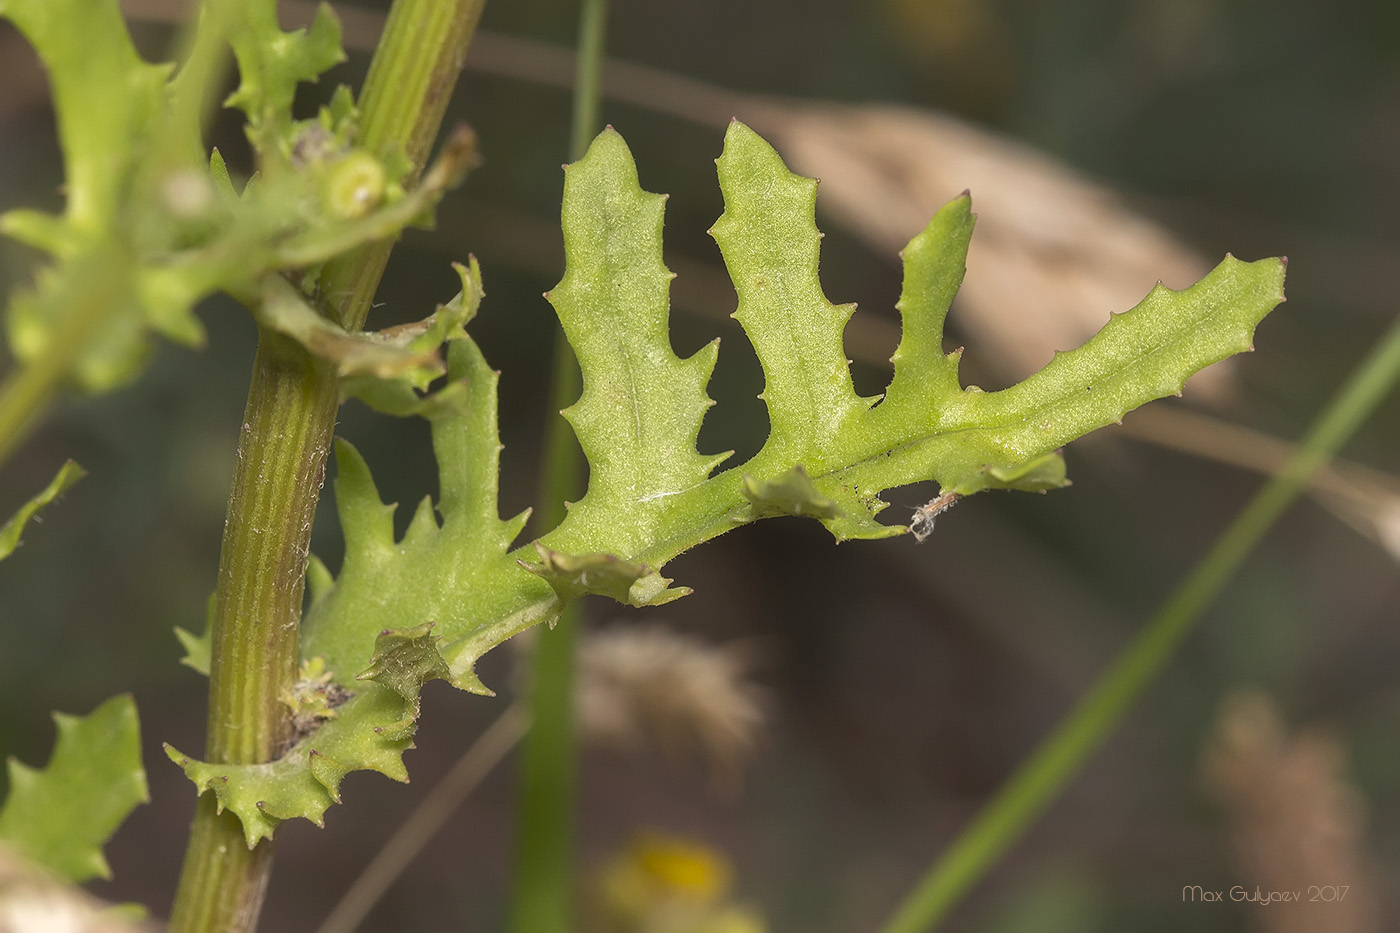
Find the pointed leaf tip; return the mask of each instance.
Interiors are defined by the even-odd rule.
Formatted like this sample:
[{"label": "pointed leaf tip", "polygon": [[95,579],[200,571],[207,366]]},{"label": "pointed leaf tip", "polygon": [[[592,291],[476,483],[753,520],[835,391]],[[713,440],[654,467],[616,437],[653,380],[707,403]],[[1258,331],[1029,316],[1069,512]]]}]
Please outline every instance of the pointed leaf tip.
[{"label": "pointed leaf tip", "polygon": [[720,458],[699,454],[695,445],[703,417],[712,404],[705,391],[718,348],[710,343],[685,360],[676,356],[669,339],[669,291],[672,275],[662,260],[663,197],[641,189],[631,153],[620,134],[601,133],[566,181],[562,214],[566,260],[566,274],[549,295],[583,372],[583,391],[579,400],[564,411],[590,464],[587,493],[571,508],[560,532],[597,534],[608,527],[607,552],[634,554],[670,505],[669,499],[704,483]]},{"label": "pointed leaf tip", "polygon": [[790,172],[774,148],[741,122],[729,126],[717,169],[726,210],[711,228],[737,292],[738,307],[733,316],[741,323],[762,364],[765,378],[763,398],[768,409],[771,431],[764,455],[786,466],[800,462],[815,468],[833,444],[870,406],[870,401],[855,396],[842,335],[851,310],[828,301],[817,277],[820,241],[814,214],[816,187],[814,180]]},{"label": "pointed leaf tip", "polygon": [[18,509],[0,528],[0,560],[6,558],[19,546],[21,534],[26,524],[37,517],[39,512],[52,503],[87,474],[79,464],[70,459],[64,463],[47,486]]}]

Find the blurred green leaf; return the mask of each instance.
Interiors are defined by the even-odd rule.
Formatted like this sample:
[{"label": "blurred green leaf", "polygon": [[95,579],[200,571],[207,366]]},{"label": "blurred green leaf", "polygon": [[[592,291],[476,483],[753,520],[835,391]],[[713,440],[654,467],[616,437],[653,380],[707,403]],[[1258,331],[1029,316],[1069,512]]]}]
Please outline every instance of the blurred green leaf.
[{"label": "blurred green leaf", "polygon": [[8,758],[9,794],[0,810],[0,837],[26,858],[65,880],[77,882],[111,875],[101,847],[136,805],[149,799],[141,758],[139,726],[134,700],[126,694],[108,700],[86,717],[53,714],[59,735],[49,763],[39,771]]},{"label": "blurred green leaf", "polygon": [[339,21],[328,3],[319,4],[311,28],[283,32],[278,25],[276,0],[238,0],[229,6],[232,16],[230,39],[239,67],[240,85],[225,101],[225,106],[241,108],[248,117],[248,133],[265,161],[274,146],[284,146],[283,158],[290,156],[291,112],[297,87],[301,82],[315,81],[320,74],[344,60]]},{"label": "blurred green leaf", "polygon": [[29,521],[40,511],[86,475],[86,471],[74,461],[68,459],[45,489],[25,503],[0,528],[0,561],[8,556],[18,547],[24,526]]},{"label": "blurred green leaf", "polygon": [[136,52],[116,0],[0,0],[0,15],[10,19],[33,46],[48,69],[65,165],[66,220],[76,235],[94,238],[106,235],[115,220],[136,156],[165,104],[165,83],[173,66],[147,64]]}]

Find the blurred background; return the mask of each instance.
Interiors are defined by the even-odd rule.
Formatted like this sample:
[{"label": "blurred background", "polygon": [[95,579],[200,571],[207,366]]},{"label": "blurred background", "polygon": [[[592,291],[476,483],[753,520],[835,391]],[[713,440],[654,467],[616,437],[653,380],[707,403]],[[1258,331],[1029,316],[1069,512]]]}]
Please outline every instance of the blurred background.
[{"label": "blurred background", "polygon": [[[615,62],[602,115],[628,139],[647,190],[667,192],[667,262],[673,270],[673,344],[681,356],[722,337],[700,450],[753,454],[767,435],[760,370],[730,311],[735,303],[708,228],[723,209],[712,166],[730,115],[767,134],[796,170],[818,177],[824,284],[831,300],[862,305],[846,337],[858,391],[877,394],[898,336],[899,247],[943,202],[970,187],[978,220],[966,285],[949,321],[966,382],[1000,388],[1077,342],[1160,280],[1182,288],[1224,257],[1288,256],[1288,301],[1259,326],[1255,353],[1065,451],[1074,485],[1046,496],[989,492],[942,515],[931,539],[834,544],[819,524],[785,519],[743,528],[678,559],[666,571],[696,594],[655,611],[589,604],[589,630],[666,629],[741,656],[751,738],[680,754],[663,742],[589,743],[581,763],[579,859],[585,887],[646,830],[707,847],[732,877],[731,897],[762,915],[771,931],[873,930],[937,855],[1149,617],[1258,485],[1280,439],[1295,439],[1396,313],[1400,256],[1400,6],[1372,0],[1318,4],[1302,0],[966,0],[613,2],[608,43]],[[1346,451],[1379,474],[1344,471],[1286,515],[1113,739],[947,923],[973,932],[1395,930],[1400,904],[1379,880],[1400,874],[1400,582],[1400,399],[1392,396]],[[202,353],[162,345],[140,384],[104,398],[67,400],[0,476],[0,514],[7,514],[72,456],[90,471],[0,569],[0,751],[37,765],[53,743],[48,710],[84,713],[117,691],[137,696],[153,799],[133,815],[108,850],[117,877],[94,891],[167,911],[195,795],[159,745],[202,745],[205,680],[183,666],[171,628],[203,626],[256,331],[241,308],[215,301],[201,314],[211,338]],[[407,233],[386,274],[374,327],[421,318],[458,288],[449,261],[479,257],[489,294],[471,331],[501,375],[502,514],[530,506],[545,422],[554,315],[541,296],[563,271],[558,211],[567,138],[575,3],[491,4],[449,116],[478,130],[485,162],[440,208],[437,230]],[[408,788],[364,772],[349,777],[325,827],[285,824],[262,930],[313,930],[387,836],[508,702],[516,654],[507,645],[481,664],[493,700],[430,684]],[[366,920],[365,930],[502,929],[511,862],[514,760],[491,774]],[[42,71],[11,27],[0,23],[0,208],[61,206],[61,169]],[[366,454],[386,500],[410,505],[437,489],[425,422],[378,417],[351,403],[337,428]],[[1212,889],[1351,885],[1346,901],[1296,910],[1182,902],[1183,886]],[[340,4],[350,58],[304,96],[308,116],[339,82],[359,86],[382,5]],[[141,49],[161,56],[181,3],[129,3]],[[312,549],[334,569],[341,547],[328,488]],[[224,115],[212,135],[235,169],[249,170],[236,114]],[[27,282],[36,256],[0,245],[0,286]],[[912,487],[886,494],[896,523],[937,491]]]}]

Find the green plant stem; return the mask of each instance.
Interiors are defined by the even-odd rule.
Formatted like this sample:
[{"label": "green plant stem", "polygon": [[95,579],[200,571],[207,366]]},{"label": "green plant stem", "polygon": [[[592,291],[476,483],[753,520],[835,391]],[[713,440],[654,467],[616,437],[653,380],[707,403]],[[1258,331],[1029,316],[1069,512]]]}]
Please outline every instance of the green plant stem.
[{"label": "green plant stem", "polygon": [[[576,754],[573,715],[574,642],[580,614],[576,602],[565,606],[554,628],[539,635],[532,661],[529,701],[532,726],[522,745],[517,845],[509,925],[511,933],[568,933],[573,927],[573,869]],[[607,0],[582,0],[570,141],[570,161],[581,159],[598,128],[607,20]],[[546,441],[545,474],[542,480],[540,528],[556,528],[565,515],[563,504],[583,472],[584,460],[571,428],[562,418],[553,420]],[[561,330],[556,336],[551,392],[552,408],[561,409],[578,400],[582,381],[571,349]]]},{"label": "green plant stem", "polygon": [[915,887],[881,933],[918,933],[932,928],[1059,793],[1109,735],[1274,522],[1380,402],[1400,376],[1400,318],[1321,414],[1284,468],[1255,495],[1162,608],[1067,717],[1018,770]]},{"label": "green plant stem", "polygon": [[0,386],[0,465],[4,464],[10,456],[26,438],[58,390],[67,374],[67,365],[71,361],[57,359],[55,354],[48,354],[31,365],[21,365],[8,375]]},{"label": "green plant stem", "polygon": [[[553,628],[539,632],[532,656],[527,700],[532,726],[523,743],[520,767],[520,798],[516,827],[516,851],[509,930],[513,933],[568,933],[572,928],[572,894],[575,781],[575,742],[572,704],[575,632],[580,620],[577,601],[565,606]],[[553,420],[547,435],[541,493],[541,528],[555,528],[567,514],[563,504],[577,484],[584,465],[581,451],[569,425],[562,417]],[[556,338],[550,409],[559,410],[577,400],[582,385],[571,349],[561,333]]]},{"label": "green plant stem", "polygon": [[581,13],[574,83],[569,154],[571,162],[582,158],[599,128],[599,115],[602,96],[602,75],[605,58],[608,0],[584,0]]},{"label": "green plant stem", "polygon": [[[208,759],[251,764],[276,758],[287,735],[288,711],[280,697],[295,681],[301,599],[311,528],[338,404],[338,384],[332,368],[276,336],[264,333],[255,362],[222,552],[213,628]],[[438,129],[485,0],[399,0],[392,10],[360,100],[364,143],[379,152],[401,144],[419,173]],[[171,920],[175,933],[233,933],[254,927],[271,869],[271,842],[248,849],[237,817],[216,813],[212,795],[199,801]],[[328,264],[322,278],[329,314],[350,329],[362,326],[392,246],[382,242]]]},{"label": "green plant stem", "polygon": [[[241,436],[220,562],[212,633],[207,758],[215,762],[256,763],[271,760],[281,752],[289,733],[288,710],[280,697],[294,682],[298,663],[298,629],[311,524],[324,475],[338,397],[338,383],[332,363],[313,358],[288,339],[264,331],[259,344]],[[248,850],[239,820],[232,813],[216,814],[212,794],[199,804],[170,925],[176,931],[251,930],[261,905],[271,863],[271,841]]]},{"label": "green plant stem", "polygon": [[[415,166],[404,187],[414,183],[427,161],[486,0],[396,0],[387,17],[385,28],[358,101],[361,114],[360,144],[382,158],[401,150]],[[320,277],[320,290],[326,315],[350,331],[362,328],[393,246],[392,241],[370,244],[327,263]]]}]

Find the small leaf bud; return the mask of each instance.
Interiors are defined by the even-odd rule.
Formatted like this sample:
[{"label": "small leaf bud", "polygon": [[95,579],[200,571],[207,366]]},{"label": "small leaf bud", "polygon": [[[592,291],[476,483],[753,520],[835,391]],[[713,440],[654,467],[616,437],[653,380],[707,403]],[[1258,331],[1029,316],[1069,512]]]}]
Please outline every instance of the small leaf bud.
[{"label": "small leaf bud", "polygon": [[382,163],[367,152],[357,150],[348,154],[329,169],[323,188],[323,207],[332,215],[347,219],[362,216],[379,205],[384,196],[386,185],[386,174]]}]

